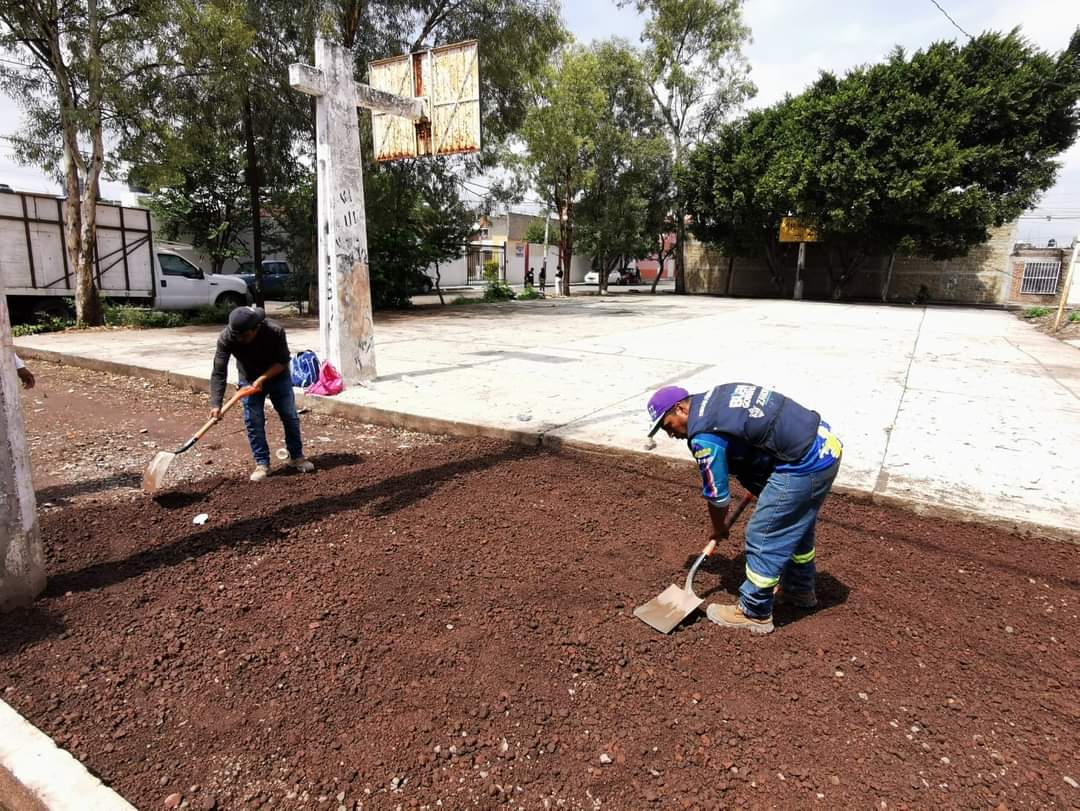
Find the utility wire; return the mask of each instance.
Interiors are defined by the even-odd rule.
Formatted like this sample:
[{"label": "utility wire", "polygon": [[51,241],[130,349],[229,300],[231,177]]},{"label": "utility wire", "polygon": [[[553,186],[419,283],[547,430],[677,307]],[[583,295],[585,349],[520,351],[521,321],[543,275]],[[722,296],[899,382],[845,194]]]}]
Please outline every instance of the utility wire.
[{"label": "utility wire", "polygon": [[[1011,70],[1015,70],[1015,66],[1007,65],[1000,60],[999,56],[978,42],[974,36],[957,23],[955,19],[947,12],[937,0],[929,0],[946,18],[954,27],[968,38],[970,42],[985,53],[998,60],[1001,65]],[[1071,87],[1052,80],[1044,80],[1044,85],[1070,91]]]}]

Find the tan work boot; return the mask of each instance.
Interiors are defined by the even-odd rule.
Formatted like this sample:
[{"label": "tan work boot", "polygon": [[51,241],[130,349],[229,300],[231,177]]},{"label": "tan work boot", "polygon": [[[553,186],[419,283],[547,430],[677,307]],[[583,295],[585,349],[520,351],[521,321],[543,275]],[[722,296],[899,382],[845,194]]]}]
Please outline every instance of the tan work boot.
[{"label": "tan work boot", "polygon": [[812,609],[817,607],[818,601],[814,590],[806,591],[786,591],[781,588],[777,588],[774,594],[774,601],[776,604],[787,605],[803,609]]},{"label": "tan work boot", "polygon": [[739,604],[723,605],[714,603],[708,606],[706,613],[708,618],[713,622],[724,627],[735,628],[745,628],[756,634],[769,634],[775,629],[771,616],[761,619],[750,617],[744,614]]},{"label": "tan work boot", "polygon": [[295,459],[291,459],[288,463],[289,466],[301,473],[309,473],[314,471],[314,465],[310,461],[303,457]]},{"label": "tan work boot", "polygon": [[249,476],[250,481],[255,482],[260,482],[266,479],[270,471],[269,466],[265,465],[257,465],[253,472]]}]

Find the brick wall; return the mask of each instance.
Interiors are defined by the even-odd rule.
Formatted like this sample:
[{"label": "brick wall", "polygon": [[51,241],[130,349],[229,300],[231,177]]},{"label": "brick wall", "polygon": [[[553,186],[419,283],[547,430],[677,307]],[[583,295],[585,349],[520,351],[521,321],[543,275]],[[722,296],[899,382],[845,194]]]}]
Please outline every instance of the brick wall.
[{"label": "brick wall", "polygon": [[[1010,259],[1011,270],[1007,296],[1008,303],[1023,306],[1056,306],[1064,280],[1067,263],[1072,254],[1059,249],[1021,249]],[[1050,294],[1021,293],[1025,263],[1030,262],[1059,262],[1061,267],[1055,292]]]},{"label": "brick wall", "polygon": [[[881,300],[888,282],[887,301],[904,302],[917,301],[993,304],[1017,303],[1010,300],[1012,265],[1010,253],[1014,242],[1015,223],[992,230],[988,242],[971,250],[967,256],[944,261],[918,257],[896,257],[891,277],[888,273],[889,257],[870,257],[844,286],[843,299]],[[734,264],[718,250],[691,240],[686,247],[687,290],[692,293],[721,294],[756,297],[793,296],[797,245],[784,246],[778,260],[782,277],[781,290],[774,285],[765,258],[736,257]],[[822,245],[808,244],[803,282],[804,298],[828,300],[834,295]]]}]

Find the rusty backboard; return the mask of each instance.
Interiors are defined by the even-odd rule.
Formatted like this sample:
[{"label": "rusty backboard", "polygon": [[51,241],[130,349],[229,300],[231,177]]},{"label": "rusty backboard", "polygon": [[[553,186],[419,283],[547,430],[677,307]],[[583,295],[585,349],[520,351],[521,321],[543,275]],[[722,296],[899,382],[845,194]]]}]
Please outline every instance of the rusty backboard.
[{"label": "rusty backboard", "polygon": [[373,62],[369,66],[369,83],[373,88],[402,96],[418,97],[424,101],[426,118],[417,122],[387,113],[372,111],[375,159],[381,161],[432,155],[445,155],[478,151],[481,146],[478,47],[475,40],[438,47],[430,50]]}]

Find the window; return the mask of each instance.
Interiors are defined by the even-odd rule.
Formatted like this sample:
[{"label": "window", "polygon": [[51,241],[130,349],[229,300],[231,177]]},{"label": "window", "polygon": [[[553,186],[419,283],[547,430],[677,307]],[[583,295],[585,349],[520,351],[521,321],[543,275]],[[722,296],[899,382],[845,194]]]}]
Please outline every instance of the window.
[{"label": "window", "polygon": [[158,253],[158,259],[163,275],[167,276],[182,277],[192,279],[200,279],[204,278],[202,271],[192,264],[178,255],[165,253]]},{"label": "window", "polygon": [[268,262],[264,264],[264,272],[270,275],[289,275],[289,268],[287,262]]},{"label": "window", "polygon": [[1061,265],[1061,262],[1047,262],[1025,261],[1020,294],[1052,295],[1056,293]]}]

